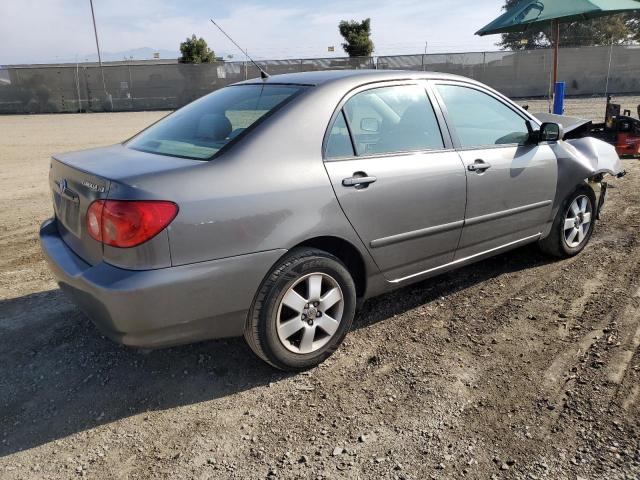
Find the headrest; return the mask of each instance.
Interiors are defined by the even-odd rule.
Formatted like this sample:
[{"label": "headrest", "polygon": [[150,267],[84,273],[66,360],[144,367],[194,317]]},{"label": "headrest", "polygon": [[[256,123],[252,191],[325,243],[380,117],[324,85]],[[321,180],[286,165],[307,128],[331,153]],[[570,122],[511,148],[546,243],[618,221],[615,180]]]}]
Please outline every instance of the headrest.
[{"label": "headrest", "polygon": [[196,137],[216,141],[222,141],[228,137],[232,130],[232,124],[226,116],[222,114],[204,114],[199,122]]},{"label": "headrest", "polygon": [[428,121],[429,116],[427,110],[426,112],[427,105],[417,104],[413,104],[406,109],[397,125],[399,127],[403,129],[418,130],[427,130],[430,125]]}]

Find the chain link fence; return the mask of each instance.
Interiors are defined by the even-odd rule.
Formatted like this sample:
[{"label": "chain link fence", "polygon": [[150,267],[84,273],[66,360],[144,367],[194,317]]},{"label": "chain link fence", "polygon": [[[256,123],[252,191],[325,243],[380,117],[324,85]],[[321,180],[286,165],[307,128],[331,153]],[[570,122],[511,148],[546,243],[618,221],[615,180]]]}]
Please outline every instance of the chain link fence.
[{"label": "chain link fence", "polygon": [[[539,97],[548,96],[553,62],[553,51],[549,49],[537,49],[514,52],[484,52],[449,54],[436,54],[378,57],[376,67],[380,69],[387,68],[445,72],[472,78],[491,86],[512,98]],[[585,96],[603,96],[607,93],[620,94],[631,94],[640,92],[640,46],[615,46],[611,47],[594,47],[564,48],[560,50],[559,78],[566,83],[566,95]]]},{"label": "chain link fence", "polygon": [[[224,62],[205,64],[123,62],[104,65],[104,86],[99,66],[89,63],[33,66],[0,67],[0,113],[36,113],[175,109],[205,94],[229,84],[259,76],[259,70],[249,62]],[[513,98],[544,97],[548,95],[553,54],[551,50],[541,49],[513,52],[482,52],[443,54],[428,54],[351,58],[296,59],[259,61],[260,67],[271,74],[337,69],[395,69],[445,72],[473,78],[489,85]],[[640,93],[640,46],[615,46],[611,47],[589,47],[560,49],[560,78],[567,82],[567,95],[603,96],[607,92],[613,94]]]}]

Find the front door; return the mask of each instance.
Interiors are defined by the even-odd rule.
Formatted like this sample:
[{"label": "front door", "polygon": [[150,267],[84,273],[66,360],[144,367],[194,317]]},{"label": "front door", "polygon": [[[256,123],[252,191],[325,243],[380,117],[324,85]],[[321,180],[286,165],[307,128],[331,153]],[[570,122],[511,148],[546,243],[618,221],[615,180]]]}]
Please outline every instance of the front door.
[{"label": "front door", "polygon": [[551,219],[551,212],[557,181],[557,167],[556,158],[548,144],[530,144],[526,119],[522,114],[493,94],[472,86],[451,84],[436,84],[436,89],[443,104],[447,120],[465,168],[467,177],[467,204],[464,227],[456,259],[461,259],[522,241],[535,239]]},{"label": "front door", "polygon": [[449,138],[442,135],[435,112],[422,84],[370,87],[353,94],[337,114],[325,144],[325,165],[341,207],[388,281],[401,281],[418,275],[432,268],[451,262],[460,237],[464,218],[466,195],[465,171],[458,154],[452,150]]}]

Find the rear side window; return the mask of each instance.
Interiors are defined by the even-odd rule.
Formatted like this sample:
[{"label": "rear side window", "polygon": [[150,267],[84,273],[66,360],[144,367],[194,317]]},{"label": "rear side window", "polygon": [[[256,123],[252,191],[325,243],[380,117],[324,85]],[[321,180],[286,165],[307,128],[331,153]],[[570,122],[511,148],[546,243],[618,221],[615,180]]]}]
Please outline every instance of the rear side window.
[{"label": "rear side window", "polygon": [[227,144],[241,135],[249,128],[274,111],[306,87],[298,85],[266,85],[242,85],[220,89],[178,110],[130,140],[126,145],[130,148],[147,152],[203,160],[210,159]]},{"label": "rear side window", "polygon": [[377,88],[356,94],[346,102],[343,109],[349,123],[358,155],[368,155],[401,152],[444,149],[444,143],[434,111],[424,88],[416,85],[403,85]]},{"label": "rear side window", "polygon": [[325,154],[326,158],[337,158],[354,156],[354,152],[353,147],[343,112],[340,112],[336,118],[327,140]]},{"label": "rear side window", "polygon": [[462,147],[475,147],[510,144],[522,144],[528,140],[529,135],[525,120],[513,110],[493,97],[478,90],[462,86],[446,85],[438,85],[437,89],[443,99],[448,115],[459,138]]}]

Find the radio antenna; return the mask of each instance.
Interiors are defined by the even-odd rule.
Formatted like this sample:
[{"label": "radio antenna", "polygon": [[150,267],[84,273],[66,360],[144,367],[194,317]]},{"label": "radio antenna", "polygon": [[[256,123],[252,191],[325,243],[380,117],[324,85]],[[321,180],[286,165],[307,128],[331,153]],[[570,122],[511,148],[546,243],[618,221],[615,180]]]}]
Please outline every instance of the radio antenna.
[{"label": "radio antenna", "polygon": [[247,51],[241,48],[213,19],[209,19],[229,40],[243,53],[260,72],[261,79],[267,79],[270,75],[265,71],[248,55]]}]

